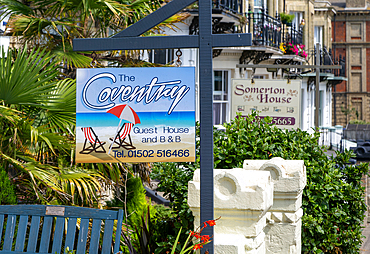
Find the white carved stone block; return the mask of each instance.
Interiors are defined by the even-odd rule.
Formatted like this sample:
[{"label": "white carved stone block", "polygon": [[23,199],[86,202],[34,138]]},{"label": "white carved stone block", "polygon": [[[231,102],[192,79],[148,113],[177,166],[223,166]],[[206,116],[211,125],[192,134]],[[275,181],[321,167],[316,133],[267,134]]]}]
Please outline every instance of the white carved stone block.
[{"label": "white carved stone block", "polygon": [[214,240],[215,242],[215,253],[220,254],[265,254],[266,252],[265,250],[266,248],[264,240],[265,236],[263,230],[257,237],[247,238],[239,234],[215,234]]},{"label": "white carved stone block", "polygon": [[[301,208],[303,188],[306,184],[306,169],[302,160],[285,160],[281,158],[274,158],[270,160],[248,160],[244,161],[243,169],[214,169],[214,214],[215,218],[222,216],[215,227],[214,241],[216,254],[237,254],[245,253],[252,254],[279,253],[296,254],[301,253],[301,218],[304,212]],[[188,195],[188,204],[195,217],[195,226],[201,225],[200,216],[200,171],[196,170],[192,181],[189,182]]]},{"label": "white carved stone block", "polygon": [[267,216],[268,217],[267,221],[268,221],[267,225],[264,230],[266,235],[265,239],[266,247],[266,253],[272,254],[273,253],[281,253],[296,254],[301,253],[301,218],[303,214],[303,210],[299,209],[296,213],[286,212],[269,212]]},{"label": "white carved stone block", "polygon": [[[221,217],[214,229],[215,231],[214,241],[216,253],[253,253],[264,254],[266,250],[264,240],[265,236],[264,229],[266,225],[267,217],[267,211],[271,208],[273,200],[273,184],[269,171],[259,171],[239,169],[214,169],[214,214],[215,218]],[[194,174],[193,181],[189,181],[188,194],[188,203],[195,217],[194,225],[201,225],[200,216],[200,171],[196,170]]]},{"label": "white carved stone block", "polygon": [[265,234],[266,253],[286,253],[290,254],[301,253],[301,218],[303,215],[303,210],[301,209],[302,201],[302,193],[306,183],[306,170],[303,160],[285,160],[281,158],[273,158],[270,160],[244,160],[243,168],[247,170],[261,170],[270,172],[274,183],[274,204],[267,214],[267,225],[264,230]]},{"label": "white carved stone block", "polygon": [[[214,169],[214,207],[217,208],[233,209],[260,210],[264,211],[269,209],[272,206],[273,188],[270,175],[268,172],[258,171],[248,171],[241,169]],[[188,203],[190,207],[200,207],[200,171],[198,168],[194,173],[193,181],[189,181],[188,196]]]},{"label": "white carved stone block", "polygon": [[271,174],[272,180],[274,183],[274,202],[273,206],[271,210],[279,210],[295,212],[301,207],[302,203],[302,192],[306,184],[306,170],[303,160],[285,160],[281,158],[277,157],[270,160],[245,160],[243,164],[243,168],[247,170],[256,170],[269,171]]}]

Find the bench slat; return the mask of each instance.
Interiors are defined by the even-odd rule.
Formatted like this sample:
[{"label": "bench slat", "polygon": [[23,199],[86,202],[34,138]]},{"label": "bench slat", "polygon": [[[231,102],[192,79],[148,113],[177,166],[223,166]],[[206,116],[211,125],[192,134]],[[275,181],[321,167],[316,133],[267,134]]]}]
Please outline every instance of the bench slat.
[{"label": "bench slat", "polygon": [[3,229],[2,231],[3,227],[4,221],[4,216],[2,213],[0,216],[0,230],[1,228],[0,233],[0,239],[2,239],[2,233]]},{"label": "bench slat", "polygon": [[36,246],[38,237],[40,222],[40,216],[32,216],[31,222],[31,226],[29,236],[27,248],[27,252],[35,252],[36,250]]},{"label": "bench slat", "polygon": [[116,253],[120,251],[119,249],[120,243],[121,232],[122,228],[123,216],[123,210],[119,210],[118,212],[118,216],[116,232],[114,247],[114,253]]},{"label": "bench slat", "polygon": [[53,242],[52,251],[53,254],[57,253],[59,254],[61,251],[62,244],[62,240],[64,233],[64,228],[65,218],[61,217],[57,217],[55,227]]},{"label": "bench slat", "polygon": [[48,252],[49,249],[50,237],[52,229],[52,225],[53,217],[44,217],[44,221],[43,222],[41,239],[40,244],[40,252]]},{"label": "bench slat", "polygon": [[78,238],[78,242],[77,247],[76,254],[85,254],[86,248],[87,236],[89,224],[89,219],[81,219],[80,225],[80,229]]},{"label": "bench slat", "polygon": [[114,221],[112,220],[106,220],[105,223],[104,232],[102,248],[102,253],[109,253],[111,252],[112,236]]},{"label": "bench slat", "polygon": [[4,240],[3,250],[11,250],[13,241],[14,233],[15,233],[16,217],[15,215],[9,215],[7,219],[7,223]]},{"label": "bench slat", "polygon": [[91,238],[89,250],[89,254],[98,254],[98,250],[100,234],[101,226],[101,220],[99,219],[94,219],[93,222],[91,232]]},{"label": "bench slat", "polygon": [[22,251],[24,250],[25,240],[26,233],[28,220],[28,216],[20,216],[17,233],[16,243],[15,247],[15,251]]},{"label": "bench slat", "polygon": [[67,227],[67,231],[65,245],[65,253],[67,252],[67,248],[68,246],[69,250],[73,250],[74,246],[75,235],[76,229],[77,218],[69,218],[68,221]]}]

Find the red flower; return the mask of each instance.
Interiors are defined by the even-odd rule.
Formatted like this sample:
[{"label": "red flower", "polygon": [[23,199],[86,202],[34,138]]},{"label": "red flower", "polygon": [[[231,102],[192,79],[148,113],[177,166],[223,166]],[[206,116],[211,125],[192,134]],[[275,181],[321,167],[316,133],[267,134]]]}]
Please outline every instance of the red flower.
[{"label": "red flower", "polygon": [[199,239],[201,237],[199,233],[197,232],[190,231],[190,234],[191,236],[197,238],[195,239]]},{"label": "red flower", "polygon": [[201,237],[201,241],[204,243],[206,243],[210,241],[210,236],[208,235],[202,235]]},{"label": "red flower", "polygon": [[204,226],[202,227],[206,228],[207,226],[206,222],[204,222]]},{"label": "red flower", "polygon": [[197,250],[203,248],[203,245],[199,243],[195,245],[194,244],[193,250]]},{"label": "red flower", "polygon": [[215,220],[210,220],[205,222],[208,223],[209,226],[213,226],[217,224],[216,223]]}]

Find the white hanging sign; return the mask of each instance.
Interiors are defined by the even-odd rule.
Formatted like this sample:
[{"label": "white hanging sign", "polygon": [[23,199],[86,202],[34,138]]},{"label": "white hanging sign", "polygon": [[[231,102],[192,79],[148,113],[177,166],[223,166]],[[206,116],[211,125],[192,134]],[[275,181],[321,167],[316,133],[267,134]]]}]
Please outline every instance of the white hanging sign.
[{"label": "white hanging sign", "polygon": [[234,118],[240,112],[244,117],[254,111],[258,111],[261,118],[268,116],[273,118],[273,122],[280,128],[288,128],[286,129],[300,128],[300,113],[301,81],[293,80],[288,81],[286,80],[276,80],[256,79],[253,84],[250,79],[232,79],[232,104],[231,117]]}]

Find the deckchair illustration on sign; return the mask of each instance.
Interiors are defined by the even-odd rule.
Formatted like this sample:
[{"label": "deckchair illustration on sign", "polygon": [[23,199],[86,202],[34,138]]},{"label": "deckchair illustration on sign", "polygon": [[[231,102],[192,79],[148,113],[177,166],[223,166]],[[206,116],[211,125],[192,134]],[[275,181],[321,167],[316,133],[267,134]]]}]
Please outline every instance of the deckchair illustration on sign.
[{"label": "deckchair illustration on sign", "polygon": [[82,127],[81,129],[84,134],[85,139],[84,144],[82,150],[78,153],[83,154],[90,154],[91,152],[102,153],[106,153],[106,151],[103,145],[107,142],[101,142],[96,134],[92,128],[93,127]]},{"label": "deckchair illustration on sign", "polygon": [[[113,148],[118,148],[122,147],[128,150],[135,149],[137,148],[133,146],[130,134],[133,125],[141,123],[139,118],[137,114],[130,106],[126,104],[122,104],[114,107],[108,110],[107,113],[110,113],[116,116],[120,119],[117,129],[117,130],[113,139],[110,139],[112,142],[108,153],[109,155],[112,149]],[[122,120],[128,121],[125,123],[121,126],[121,124]],[[113,147],[113,143],[118,145],[117,147]],[[128,139],[128,141],[125,140]]]}]

